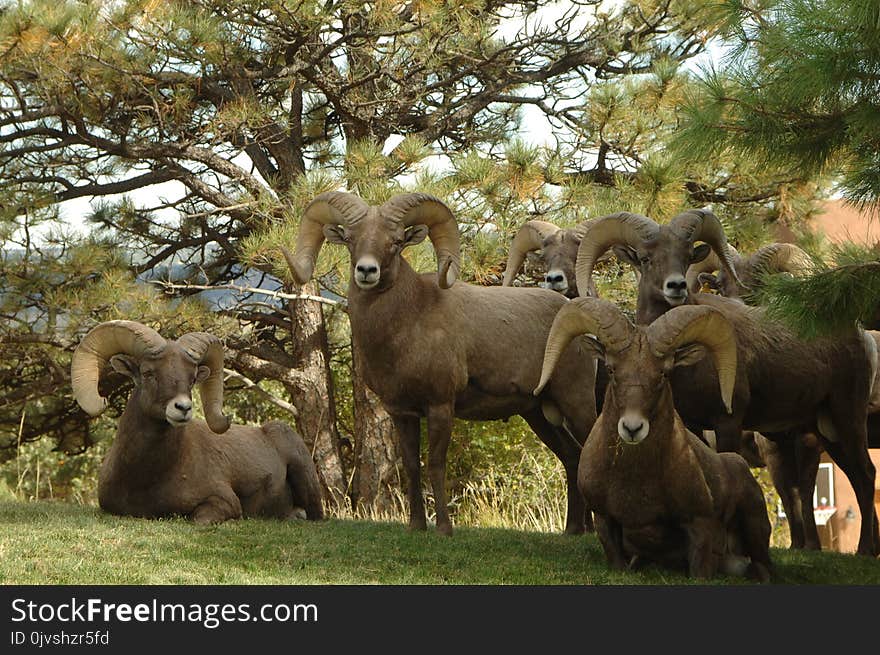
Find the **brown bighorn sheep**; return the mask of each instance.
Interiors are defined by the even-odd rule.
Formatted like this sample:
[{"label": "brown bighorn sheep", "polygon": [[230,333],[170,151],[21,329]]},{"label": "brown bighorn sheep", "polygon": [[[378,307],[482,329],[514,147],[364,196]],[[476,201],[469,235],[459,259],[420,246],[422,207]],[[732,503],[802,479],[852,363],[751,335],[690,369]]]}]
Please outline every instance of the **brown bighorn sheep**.
[{"label": "brown bighorn sheep", "polygon": [[[115,438],[99,471],[98,497],[101,508],[113,514],[147,517],[186,516],[199,523],[218,522],[243,516],[322,519],[323,515],[320,486],[312,458],[301,437],[283,422],[271,421],[260,427],[232,425],[222,413],[223,385],[223,348],[216,336],[201,332],[187,333],[175,341],[167,341],[153,329],[136,322],[116,320],[99,324],[85,336],[72,355],[71,376],[74,395],[82,409],[94,418],[103,412],[108,403],[98,392],[99,377],[108,363],[118,372],[133,379],[134,388],[118,424]],[[191,389],[198,383],[207,421],[193,419]]]},{"label": "brown bighorn sheep", "polygon": [[704,284],[728,298],[739,298],[756,289],[760,285],[761,275],[786,272],[793,273],[809,272],[815,266],[808,254],[796,245],[787,243],[772,243],[761,247],[747,258],[742,257],[732,246],[728,246],[739,283],[724,271],[720,261],[714,251],[701,261],[691,265],[687,270],[686,279],[691,293],[698,293]]},{"label": "brown bighorn sheep", "polygon": [[512,241],[502,282],[502,286],[511,286],[523,263],[528,252],[541,251],[541,259],[546,268],[544,287],[558,292],[570,298],[596,295],[595,285],[583,293],[579,294],[575,278],[575,264],[579,245],[584,232],[591,221],[586,221],[575,227],[564,229],[552,223],[538,220],[530,220],[523,224]]},{"label": "brown bighorn sheep", "polygon": [[[759,433],[748,431],[743,433],[743,448],[750,449],[759,460],[756,465],[767,466],[788,518],[792,548],[820,549],[820,543],[812,509],[812,497],[822,448],[814,434],[791,434],[790,438],[771,441]],[[747,258],[740,255],[733,247],[728,245],[740,284],[724,271],[720,261],[714,252],[688,268],[686,276],[690,293],[698,293],[705,286],[728,298],[746,298],[759,287],[763,275],[785,272],[794,273],[808,272],[815,266],[808,254],[794,244],[771,243],[760,248]]]},{"label": "brown bighorn sheep", "polygon": [[863,523],[857,552],[868,555],[880,554],[880,534],[873,504],[875,468],[867,452],[866,437],[867,404],[877,355],[875,340],[856,327],[844,334],[807,341],[797,337],[792,330],[768,319],[763,310],[746,306],[740,301],[709,294],[689,294],[685,277],[688,267],[708,256],[708,247],[693,245],[699,239],[709,242],[726,273],[739,282],[720,222],[709,210],[691,210],[673,218],[669,225],[660,226],[644,216],[622,213],[596,219],[582,240],[577,261],[577,279],[589,283],[595,260],[614,244],[626,246],[641,269],[637,302],[637,324],[649,324],[672,307],[687,303],[715,307],[733,324],[740,362],[731,413],[726,412],[714,384],[717,374],[707,359],[672,372],[672,386],[677,410],[692,431],[715,429],[719,451],[739,451],[743,428],[758,431],[774,441],[809,432],[821,435],[824,448],[847,475],[857,495]]},{"label": "brown bighorn sheep", "polygon": [[[556,311],[568,300],[550,290],[476,286],[456,281],[459,268],[459,232],[453,213],[439,199],[420,193],[399,194],[381,206],[371,206],[352,193],[332,192],[319,195],[304,210],[295,255],[282,249],[296,281],[302,284],[312,277],[316,256],[325,238],[347,247],[352,261],[348,300],[353,341],[364,363],[364,378],[391,416],[399,435],[408,481],[411,529],[427,528],[420,479],[420,417],[426,417],[429,449],[428,469],[435,498],[438,532],[451,535],[445,487],[446,454],[454,416],[474,420],[502,419],[519,414],[564,464],[568,485],[566,532],[577,533],[585,530],[585,508],[576,484],[580,447],[596,417],[594,389],[596,361],[582,343],[573,343],[565,362],[539,399],[530,394],[539,378],[547,334]],[[438,273],[418,275],[401,255],[405,247],[421,242],[428,235],[437,253]]]},{"label": "brown bighorn sheep", "polygon": [[669,377],[673,368],[693,362],[708,351],[718,372],[717,385],[728,412],[732,401],[737,365],[737,348],[733,328],[720,312],[710,307],[682,307],[674,309],[648,327],[635,327],[614,304],[600,299],[582,297],[561,308],[555,319],[547,342],[541,380],[534,393],[539,393],[555,368],[568,342],[583,334],[593,335],[597,355],[605,360],[610,377],[603,408],[585,444],[580,461],[578,483],[589,508],[594,512],[598,534],[610,566],[618,569],[627,567],[636,557],[687,570],[694,577],[709,577],[720,571],[744,574],[766,582],[770,577],[769,541],[771,530],[762,493],[745,460],[736,453],[717,453],[686,429],[674,407]]}]

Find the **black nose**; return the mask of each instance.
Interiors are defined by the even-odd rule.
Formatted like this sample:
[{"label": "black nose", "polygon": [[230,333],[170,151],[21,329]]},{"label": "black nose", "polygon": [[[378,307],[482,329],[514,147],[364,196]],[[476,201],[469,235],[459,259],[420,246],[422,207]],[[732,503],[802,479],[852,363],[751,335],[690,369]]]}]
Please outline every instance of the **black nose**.
[{"label": "black nose", "polygon": [[674,291],[682,291],[686,289],[687,284],[686,280],[682,279],[683,280],[671,280],[666,282],[667,289]]},{"label": "black nose", "polygon": [[564,278],[563,274],[558,274],[554,275],[547,275],[545,279],[547,283],[559,283],[563,282]]},{"label": "black nose", "polygon": [[356,271],[364,276],[369,275],[375,275],[378,271],[378,266],[374,264],[366,264],[368,265],[361,264],[356,265]]},{"label": "black nose", "polygon": [[180,411],[186,413],[190,411],[192,407],[192,402],[184,402],[176,401],[173,406]]},{"label": "black nose", "polygon": [[634,435],[643,427],[644,423],[640,421],[635,427],[631,426],[624,422],[623,425],[624,429],[631,435]]}]

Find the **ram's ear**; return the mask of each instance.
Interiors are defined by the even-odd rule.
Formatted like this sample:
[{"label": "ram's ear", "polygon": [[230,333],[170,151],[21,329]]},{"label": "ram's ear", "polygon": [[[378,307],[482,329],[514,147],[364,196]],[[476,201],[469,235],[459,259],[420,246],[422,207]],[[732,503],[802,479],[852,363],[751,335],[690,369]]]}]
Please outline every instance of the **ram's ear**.
[{"label": "ram's ear", "polygon": [[347,244],[348,238],[343,225],[332,224],[328,224],[323,226],[323,232],[326,240],[331,243],[343,245]]},{"label": "ram's ear", "polygon": [[638,256],[635,249],[630,246],[617,244],[617,245],[612,246],[612,250],[617,257],[622,261],[629,264],[638,270],[640,270],[640,264]]},{"label": "ram's ear", "polygon": [[708,351],[702,344],[696,343],[691,343],[683,346],[677,349],[674,354],[674,366],[684,366],[694,364],[702,359],[706,355]]},{"label": "ram's ear", "polygon": [[139,378],[140,371],[137,359],[128,355],[122,354],[116,354],[110,358],[109,362],[114,371],[126,376],[135,380]]},{"label": "ram's ear", "polygon": [[210,367],[203,365],[199,365],[197,371],[195,383],[198,384],[203,382],[210,376],[211,372]]},{"label": "ram's ear", "polygon": [[701,288],[706,287],[713,290],[717,291],[721,288],[716,274],[712,273],[703,272],[698,275],[698,280],[700,284]]},{"label": "ram's ear", "polygon": [[429,235],[429,227],[425,225],[413,225],[406,228],[403,247],[407,247],[419,244]]},{"label": "ram's ear", "polygon": [[706,243],[702,243],[696,246],[695,245],[691,258],[691,264],[697,263],[702,261],[711,253],[712,247]]},{"label": "ram's ear", "polygon": [[593,335],[585,334],[579,340],[580,343],[585,346],[585,349],[597,358],[604,361],[606,352],[604,347]]}]

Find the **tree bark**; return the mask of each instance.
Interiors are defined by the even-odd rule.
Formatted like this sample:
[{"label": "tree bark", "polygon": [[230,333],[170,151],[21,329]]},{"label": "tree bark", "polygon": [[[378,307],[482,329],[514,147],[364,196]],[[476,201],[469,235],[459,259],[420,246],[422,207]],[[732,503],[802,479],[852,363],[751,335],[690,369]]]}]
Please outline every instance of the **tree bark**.
[{"label": "tree bark", "polygon": [[353,480],[352,498],[354,506],[371,507],[380,513],[389,512],[394,508],[395,491],[400,490],[402,482],[400,463],[400,454],[397,436],[393,423],[377,397],[366,385],[362,376],[362,367],[356,347],[352,342],[352,375],[354,410],[354,440],[355,468]]},{"label": "tree bark", "polygon": [[[295,387],[292,400],[298,411],[297,427],[313,455],[324,490],[330,500],[337,502],[344,498],[346,491],[346,477],[343,467],[336,424],[336,409],[330,373],[328,344],[321,303],[306,300],[296,300],[289,303],[292,340],[292,353],[297,363],[298,371],[304,379]],[[315,282],[310,282],[302,287],[301,292],[317,296],[319,292]]]}]

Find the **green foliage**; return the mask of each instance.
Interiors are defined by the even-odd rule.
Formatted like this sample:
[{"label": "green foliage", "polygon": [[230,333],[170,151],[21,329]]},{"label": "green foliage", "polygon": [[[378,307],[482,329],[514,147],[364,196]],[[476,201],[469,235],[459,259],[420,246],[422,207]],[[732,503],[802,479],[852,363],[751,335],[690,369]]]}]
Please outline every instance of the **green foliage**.
[{"label": "green foliage", "polygon": [[874,72],[880,64],[880,7],[872,0],[830,0],[822,3],[811,0],[787,0],[767,3],[759,12],[743,2],[730,2],[729,33],[740,41],[723,70],[705,71],[701,91],[691,96],[679,145],[702,155],[732,147],[763,165],[787,167],[797,177],[825,172],[836,174],[849,198],[862,205],[880,201],[880,143],[878,139],[880,80]]}]

